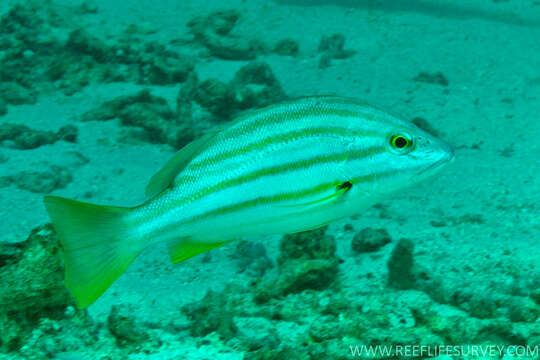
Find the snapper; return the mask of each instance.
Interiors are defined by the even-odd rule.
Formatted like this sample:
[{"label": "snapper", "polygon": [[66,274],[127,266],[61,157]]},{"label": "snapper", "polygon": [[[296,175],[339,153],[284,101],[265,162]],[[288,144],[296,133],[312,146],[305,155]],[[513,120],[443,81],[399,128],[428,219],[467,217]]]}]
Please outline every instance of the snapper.
[{"label": "snapper", "polygon": [[143,249],[158,242],[166,242],[171,260],[176,263],[239,238],[260,235],[298,232],[317,228],[344,217],[358,214],[365,208],[393,193],[432,175],[453,159],[453,151],[448,145],[409,122],[355,99],[329,96],[318,96],[293,100],[243,114],[222,129],[213,132],[185,146],[160,170],[151,178],[146,190],[148,198],[143,204],[131,208],[97,205],[54,196],[45,196],[44,202],[63,247],[66,270],[65,283],[80,308],[87,308],[120,276]]}]

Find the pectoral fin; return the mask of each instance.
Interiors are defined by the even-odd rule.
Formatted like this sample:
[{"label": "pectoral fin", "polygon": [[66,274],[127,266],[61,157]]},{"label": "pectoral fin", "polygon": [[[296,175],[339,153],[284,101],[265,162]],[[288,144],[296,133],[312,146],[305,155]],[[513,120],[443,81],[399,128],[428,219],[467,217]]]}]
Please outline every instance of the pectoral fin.
[{"label": "pectoral fin", "polygon": [[225,244],[230,241],[226,241],[213,243],[196,242],[189,238],[182,238],[171,241],[167,243],[169,255],[172,262],[177,263],[184,261],[192,257],[204,252],[221,246]]},{"label": "pectoral fin", "polygon": [[342,198],[352,187],[352,183],[348,181],[345,182],[339,183],[337,184],[335,192],[323,197],[307,202],[299,203],[284,205],[276,205],[282,207],[306,207],[319,206],[332,203]]}]

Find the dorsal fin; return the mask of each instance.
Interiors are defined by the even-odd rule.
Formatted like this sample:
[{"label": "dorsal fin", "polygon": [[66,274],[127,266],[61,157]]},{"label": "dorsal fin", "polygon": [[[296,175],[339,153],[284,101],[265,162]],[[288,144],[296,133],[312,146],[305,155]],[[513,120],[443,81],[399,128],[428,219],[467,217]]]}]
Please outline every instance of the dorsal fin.
[{"label": "dorsal fin", "polygon": [[169,187],[170,187],[177,175],[191,162],[193,158],[199,154],[205,149],[209,142],[216,134],[218,130],[210,132],[185,146],[176,153],[161,169],[152,176],[146,188],[145,193],[147,197],[154,197]]}]

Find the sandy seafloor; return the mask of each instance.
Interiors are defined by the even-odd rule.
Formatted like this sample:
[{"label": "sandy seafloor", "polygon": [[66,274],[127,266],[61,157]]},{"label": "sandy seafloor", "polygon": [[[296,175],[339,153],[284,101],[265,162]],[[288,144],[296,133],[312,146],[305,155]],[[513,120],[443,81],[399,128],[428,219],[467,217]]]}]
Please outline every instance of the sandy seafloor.
[{"label": "sandy seafloor", "polygon": [[[343,288],[349,293],[368,294],[385,286],[386,262],[394,245],[383,246],[375,255],[351,253],[350,243],[355,232],[343,230],[346,223],[358,230],[366,227],[385,228],[395,240],[406,237],[415,243],[415,261],[455,287],[478,288],[482,295],[505,293],[514,287],[536,291],[540,282],[540,155],[540,3],[532,0],[509,1],[346,1],[258,0],[238,1],[94,0],[97,11],[66,18],[65,34],[80,26],[101,39],[113,39],[131,23],[145,28],[145,40],[165,43],[189,37],[187,21],[220,9],[238,9],[242,15],[234,31],[240,36],[255,37],[270,45],[285,37],[296,40],[301,47],[297,56],[283,56],[272,53],[258,55],[257,59],[268,63],[288,96],[331,94],[359,97],[408,118],[424,117],[456,151],[456,161],[431,179],[399,193],[358,217],[331,224],[327,232],[336,236]],[[8,160],[0,164],[0,177],[48,168],[51,164],[68,167],[73,180],[53,194],[106,204],[133,205],[143,200],[145,183],[176,150],[169,145],[121,141],[123,126],[117,121],[78,121],[80,115],[110,99],[146,88],[167,99],[174,108],[180,84],[150,86],[126,82],[92,83],[68,97],[53,87],[40,93],[36,104],[10,105],[0,121],[26,125],[34,129],[55,131],[63,125],[74,124],[79,130],[77,143],[61,141],[27,150],[0,147],[0,154]],[[147,249],[126,272],[88,311],[93,318],[103,322],[113,304],[131,304],[135,317],[158,324],[179,316],[180,305],[202,298],[207,289],[221,290],[228,283],[248,283],[252,277],[237,271],[236,264],[228,255],[235,247],[231,244],[211,252],[210,261],[204,263],[201,256],[177,265],[170,264],[164,245]],[[23,241],[33,228],[48,221],[41,194],[6,185],[0,188],[0,230],[2,241],[13,242]],[[174,338],[170,345],[147,355],[135,353],[127,356],[139,359],[240,359],[243,354],[230,349],[222,353],[207,345],[198,347],[194,340]],[[200,79],[213,78],[228,82],[246,60],[223,60],[211,56],[195,58],[195,70]],[[352,57],[332,60],[330,66],[320,69],[318,47],[322,35],[344,34],[345,48],[357,51]],[[421,73],[444,73],[449,85],[413,81]],[[271,258],[276,256],[280,236],[248,240],[263,242]],[[66,12],[79,1],[57,0],[54,4]],[[180,45],[177,50],[197,57],[198,47]],[[2,0],[0,8],[1,16],[18,1]],[[102,357],[80,349],[80,358],[97,359]],[[0,358],[17,358],[16,353],[0,354]],[[540,317],[529,325],[540,328]],[[75,153],[82,154],[88,161],[83,163]]]}]

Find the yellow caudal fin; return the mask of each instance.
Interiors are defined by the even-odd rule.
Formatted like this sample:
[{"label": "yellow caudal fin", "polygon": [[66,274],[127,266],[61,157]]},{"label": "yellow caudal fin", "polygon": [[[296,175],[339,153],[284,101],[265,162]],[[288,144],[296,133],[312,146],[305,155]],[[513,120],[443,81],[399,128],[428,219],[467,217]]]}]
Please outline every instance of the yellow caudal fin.
[{"label": "yellow caudal fin", "polygon": [[179,239],[167,242],[168,250],[171,261],[175,264],[188,259],[201,253],[219,247],[230,241],[216,242],[217,243],[202,242],[198,242],[188,238]]},{"label": "yellow caudal fin", "polygon": [[102,206],[54,196],[45,196],[44,203],[63,248],[64,252],[65,274],[65,284],[75,299],[79,308],[86,308],[92,303],[123,273],[144,247],[143,241],[130,234],[129,230],[125,223],[125,215],[131,210],[127,208]]}]

